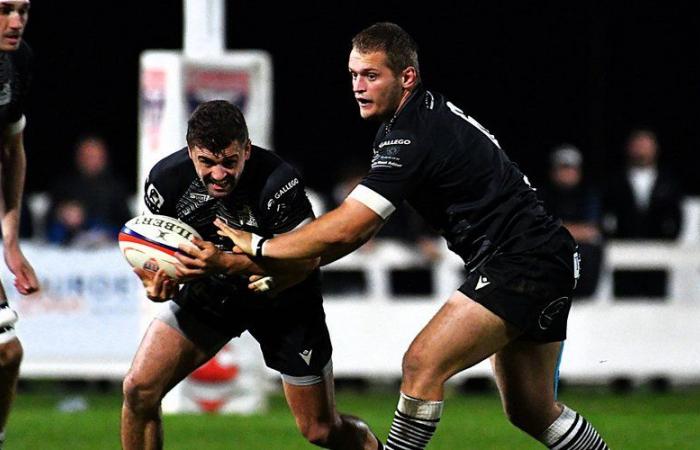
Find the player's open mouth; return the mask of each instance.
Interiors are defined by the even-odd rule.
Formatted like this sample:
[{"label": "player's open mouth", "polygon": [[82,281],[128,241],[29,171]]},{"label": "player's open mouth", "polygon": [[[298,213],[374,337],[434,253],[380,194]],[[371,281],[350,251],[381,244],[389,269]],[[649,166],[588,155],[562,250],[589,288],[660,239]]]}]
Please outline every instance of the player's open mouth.
[{"label": "player's open mouth", "polygon": [[372,101],[367,99],[361,98],[356,98],[357,101],[360,107],[365,107],[371,104],[372,102]]}]

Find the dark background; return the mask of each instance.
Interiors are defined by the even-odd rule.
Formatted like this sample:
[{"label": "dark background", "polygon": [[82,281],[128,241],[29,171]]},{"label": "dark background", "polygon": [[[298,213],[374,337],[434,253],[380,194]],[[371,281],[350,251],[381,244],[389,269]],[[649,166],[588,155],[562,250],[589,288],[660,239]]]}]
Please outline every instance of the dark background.
[{"label": "dark background", "polygon": [[[302,169],[309,185],[322,191],[330,188],[343,166],[358,158],[368,158],[376,125],[362,122],[352,97],[346,66],[350,40],[356,32],[378,20],[390,20],[401,24],[419,42],[422,77],[429,88],[443,93],[497,136],[502,146],[535,183],[543,181],[551,148],[564,141],[578,145],[585,152],[587,176],[601,184],[621,163],[621,147],[631,127],[650,127],[659,134],[663,162],[676,168],[689,194],[700,194],[700,179],[695,174],[698,164],[700,101],[700,17],[688,7],[665,2],[654,6],[630,3],[610,5],[594,2],[428,2],[413,8],[406,2],[295,2],[287,6],[263,1],[228,2],[228,49],[264,49],[272,55],[274,67],[274,148]],[[182,47],[182,2],[38,2],[33,3],[26,38],[35,51],[35,82],[27,114],[26,142],[29,159],[27,191],[46,190],[54,178],[71,168],[73,145],[78,136],[89,131],[103,134],[111,145],[114,168],[135,192],[139,54],[146,49],[178,49]]]}]

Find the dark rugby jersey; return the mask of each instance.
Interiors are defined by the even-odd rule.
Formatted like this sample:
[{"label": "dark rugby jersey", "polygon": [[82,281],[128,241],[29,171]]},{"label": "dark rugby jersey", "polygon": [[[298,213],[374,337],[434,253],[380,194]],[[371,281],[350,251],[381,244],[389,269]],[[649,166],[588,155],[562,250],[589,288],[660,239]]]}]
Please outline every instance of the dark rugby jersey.
[{"label": "dark rugby jersey", "polygon": [[420,87],[395,116],[380,127],[373,146],[374,154],[370,171],[351,195],[385,218],[405,200],[419,212],[428,223],[445,237],[450,248],[464,259],[470,270],[495,252],[519,252],[535,248],[548,240],[562,225],[545,211],[525,176],[506,155],[492,135],[443,96]]},{"label": "dark rugby jersey", "polygon": [[[243,229],[267,237],[290,231],[313,214],[311,205],[305,193],[302,179],[294,169],[275,154],[254,145],[239,182],[232,193],[224,198],[218,199],[209,196],[206,188],[197,175],[193,164],[189,157],[186,147],[164,158],[153,167],[145,184],[145,203],[151,212],[178,218],[196,229],[204,239],[212,242],[220,248],[230,250],[232,246],[230,239],[217,235],[218,228],[212,223],[218,215],[234,228]],[[226,288],[236,292],[236,297],[261,298],[247,289],[247,276],[226,277],[222,275],[213,277],[211,281],[217,284],[226,283]],[[278,298],[294,292],[299,293],[306,289],[313,289],[316,293],[319,287],[318,270],[305,281],[283,292]]]},{"label": "dark rugby jersey", "polygon": [[30,72],[30,68],[32,57],[32,53],[30,47],[22,40],[19,47],[16,51],[10,52],[0,52],[0,126],[3,130],[10,125],[15,127],[11,130],[15,133],[22,131],[23,125],[23,115],[31,77]]}]

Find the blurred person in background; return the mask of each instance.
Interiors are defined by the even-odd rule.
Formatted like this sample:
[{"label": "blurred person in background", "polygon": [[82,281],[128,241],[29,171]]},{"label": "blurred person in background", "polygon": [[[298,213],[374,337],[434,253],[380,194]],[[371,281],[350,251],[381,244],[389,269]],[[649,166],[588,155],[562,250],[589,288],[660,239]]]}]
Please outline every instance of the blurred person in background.
[{"label": "blurred person in background", "polygon": [[605,196],[605,230],[614,239],[650,239],[675,240],[680,234],[682,223],[682,191],[677,175],[667,168],[660,167],[658,163],[659,146],[656,134],[649,129],[638,129],[631,132],[626,142],[626,166],[612,178]]},{"label": "blurred person in background", "polygon": [[75,152],[75,167],[72,173],[58,180],[50,190],[51,201],[46,226],[46,236],[48,241],[55,244],[91,247],[114,243],[120,227],[132,216],[128,202],[128,194],[123,182],[114,176],[109,166],[109,154],[107,144],[101,137],[87,136],[78,141]]},{"label": "blurred person in background", "polygon": [[214,224],[236,244],[234,249],[269,261],[319,257],[324,265],[352,252],[373,236],[403,201],[408,201],[433,228],[440,230],[450,249],[463,258],[467,274],[464,281],[416,337],[403,357],[401,393],[385,447],[390,450],[422,450],[429,444],[442,416],[445,381],[460,372],[490,357],[505,412],[512,423],[549,448],[560,450],[604,450],[608,448],[594,427],[577,412],[556,400],[557,374],[578,267],[574,240],[565,228],[545,210],[525,176],[508,157],[492,134],[442,95],[426,89],[421,83],[416,42],[400,26],[390,23],[376,23],[353,37],[348,66],[354,95],[362,118],[381,122],[373,147],[374,155],[369,172],[339,207],[290,233],[269,238],[236,229],[217,219]]},{"label": "blurred person in background", "polygon": [[[19,234],[22,200],[26,168],[26,157],[23,140],[23,132],[26,122],[24,112],[31,75],[30,69],[32,57],[31,48],[21,39],[28,21],[29,1],[0,1],[0,124],[3,134],[0,138],[0,186],[2,197],[0,207],[3,249],[5,262],[15,277],[14,286],[20,294],[25,295],[35,292],[39,289],[39,283],[33,269],[24,256],[19,246]],[[5,428],[15,394],[19,370],[23,354],[22,346],[15,333],[14,325],[18,318],[16,312],[9,306],[4,288],[0,285],[0,450],[5,443]]]},{"label": "blurred person in background", "polygon": [[602,205],[600,196],[596,190],[584,181],[582,164],[584,159],[578,148],[569,144],[563,144],[554,150],[550,160],[551,164],[549,182],[537,190],[548,211],[559,218],[577,242],[581,256],[581,273],[576,289],[577,297],[589,297],[594,294],[598,283],[602,263],[603,245],[603,238],[601,229]]}]

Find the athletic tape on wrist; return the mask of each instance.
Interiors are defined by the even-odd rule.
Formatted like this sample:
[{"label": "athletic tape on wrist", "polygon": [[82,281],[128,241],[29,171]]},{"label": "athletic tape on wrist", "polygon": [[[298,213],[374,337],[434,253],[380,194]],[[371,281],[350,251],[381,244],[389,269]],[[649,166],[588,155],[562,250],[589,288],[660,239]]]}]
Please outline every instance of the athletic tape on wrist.
[{"label": "athletic tape on wrist", "polygon": [[268,238],[253,234],[251,240],[251,249],[253,252],[253,256],[260,257],[264,256],[263,248],[265,243],[268,239]]}]

